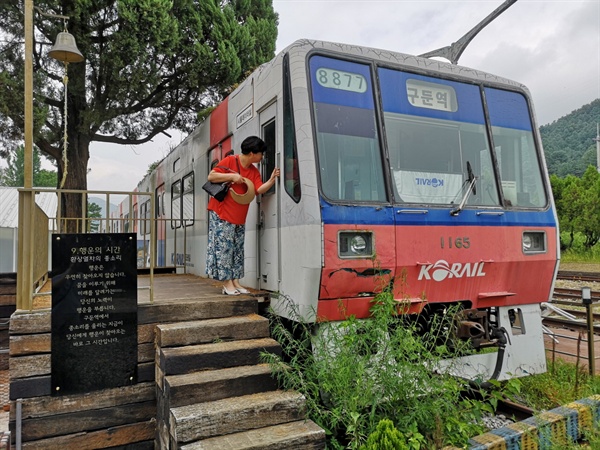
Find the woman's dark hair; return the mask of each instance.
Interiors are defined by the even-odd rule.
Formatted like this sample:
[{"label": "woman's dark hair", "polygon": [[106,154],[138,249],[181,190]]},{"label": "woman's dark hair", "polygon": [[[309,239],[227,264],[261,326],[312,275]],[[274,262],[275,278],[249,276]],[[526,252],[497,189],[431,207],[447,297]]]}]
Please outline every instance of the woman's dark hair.
[{"label": "woman's dark hair", "polygon": [[243,154],[256,153],[263,153],[267,151],[267,147],[264,141],[260,138],[256,136],[250,136],[245,138],[241,145],[241,150]]}]

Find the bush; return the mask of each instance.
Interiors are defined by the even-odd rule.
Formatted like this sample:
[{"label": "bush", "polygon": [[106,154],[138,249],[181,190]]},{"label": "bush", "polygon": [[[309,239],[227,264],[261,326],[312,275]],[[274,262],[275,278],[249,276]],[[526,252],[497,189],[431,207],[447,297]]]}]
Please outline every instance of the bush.
[{"label": "bush", "polygon": [[387,419],[382,419],[377,426],[376,430],[368,436],[366,444],[360,447],[361,450],[409,450],[409,447],[406,442],[404,435],[394,427],[393,422]]},{"label": "bush", "polygon": [[[468,387],[466,381],[436,372],[432,369],[443,359],[451,359],[457,352],[466,353],[462,342],[447,342],[444,331],[451,328],[452,313],[428,322],[427,331],[419,333],[416,321],[410,321],[398,315],[398,303],[389,292],[383,292],[376,297],[371,308],[372,318],[358,321],[353,316],[342,322],[313,324],[297,321],[287,323],[277,316],[272,316],[272,336],[282,345],[284,358],[266,353],[262,359],[268,362],[283,388],[299,391],[306,397],[309,417],[327,432],[328,448],[341,449],[359,449],[381,425],[380,435],[390,428],[382,420],[388,419],[396,425],[409,449],[441,448],[446,445],[464,445],[470,437],[485,431],[480,418],[484,410],[491,406],[463,398],[462,394]],[[290,317],[299,317],[292,312]]]},{"label": "bush", "polygon": [[566,247],[565,242],[571,242],[571,244],[569,248],[560,252],[562,253],[561,257],[564,262],[600,262],[600,244],[595,245],[589,249],[585,247],[585,236],[580,233],[574,233],[572,243],[570,233],[565,232],[561,232],[561,236],[560,239],[562,247]]}]

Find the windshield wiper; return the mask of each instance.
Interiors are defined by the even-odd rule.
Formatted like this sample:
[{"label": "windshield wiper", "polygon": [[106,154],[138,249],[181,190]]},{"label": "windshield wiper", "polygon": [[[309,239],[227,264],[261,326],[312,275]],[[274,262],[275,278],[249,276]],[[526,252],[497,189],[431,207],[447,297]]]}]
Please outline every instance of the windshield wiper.
[{"label": "windshield wiper", "polygon": [[461,201],[459,205],[455,208],[450,211],[450,215],[454,216],[459,214],[463,210],[466,203],[468,199],[472,192],[476,196],[476,187],[477,177],[473,173],[470,162],[468,160],[466,164],[467,168],[467,180],[463,183],[463,187],[468,182],[468,188]]}]

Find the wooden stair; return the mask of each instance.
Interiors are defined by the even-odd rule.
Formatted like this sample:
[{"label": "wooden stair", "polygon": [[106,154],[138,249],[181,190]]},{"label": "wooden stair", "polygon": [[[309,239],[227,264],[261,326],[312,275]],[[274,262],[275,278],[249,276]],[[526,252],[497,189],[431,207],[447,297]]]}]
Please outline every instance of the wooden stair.
[{"label": "wooden stair", "polygon": [[[305,416],[305,399],[300,393],[279,390],[268,366],[260,363],[260,352],[282,353],[279,344],[269,337],[268,320],[256,314],[258,308],[256,299],[249,299],[236,309],[235,316],[194,320],[157,325],[156,334],[156,358],[157,430],[156,443],[158,448],[167,450],[182,449],[196,449],[242,450],[325,449],[325,432]],[[214,312],[193,314],[197,317],[214,317]]]}]

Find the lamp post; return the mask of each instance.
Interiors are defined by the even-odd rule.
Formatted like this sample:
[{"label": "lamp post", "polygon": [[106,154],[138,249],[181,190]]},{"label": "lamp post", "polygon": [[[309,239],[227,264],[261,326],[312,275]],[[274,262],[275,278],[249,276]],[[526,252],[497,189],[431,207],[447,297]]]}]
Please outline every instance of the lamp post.
[{"label": "lamp post", "polygon": [[593,315],[592,304],[591,287],[582,287],[581,290],[582,303],[584,304],[586,308],[587,324],[588,328],[587,332],[588,346],[588,350],[589,372],[592,377],[595,373],[595,363],[594,340],[594,332]]},{"label": "lamp post", "polygon": [[[34,234],[33,213],[35,205],[33,187],[33,46],[34,38],[33,15],[33,0],[24,0],[24,9],[24,122],[24,188],[19,197],[19,249],[17,285],[17,310],[32,309],[33,288],[32,251]],[[65,63],[82,61],[83,57],[75,45],[73,37],[65,31],[59,34],[56,44],[50,52],[50,56]],[[67,16],[48,15],[66,20]],[[72,46],[60,44],[67,41],[72,43]]]}]

